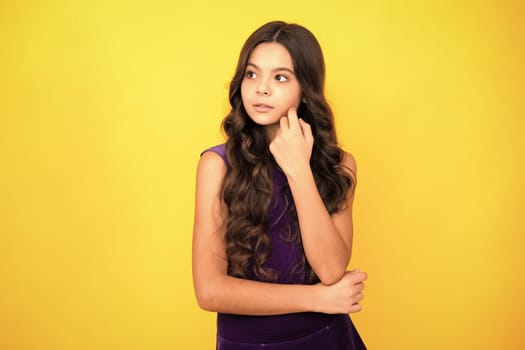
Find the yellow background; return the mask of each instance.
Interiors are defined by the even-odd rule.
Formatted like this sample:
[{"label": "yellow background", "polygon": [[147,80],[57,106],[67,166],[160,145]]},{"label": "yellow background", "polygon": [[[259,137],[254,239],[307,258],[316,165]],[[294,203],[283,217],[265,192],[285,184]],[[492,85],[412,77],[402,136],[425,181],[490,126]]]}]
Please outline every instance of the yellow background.
[{"label": "yellow background", "polygon": [[223,141],[218,125],[227,110],[227,89],[242,42],[256,27],[274,18],[300,23],[311,29],[321,42],[327,63],[327,93],[335,112],[341,144],[357,158],[359,181],[355,210],[355,248],[351,265],[369,271],[364,310],[352,318],[370,349],[525,349],[523,327],[525,306],[524,289],[525,128],[524,7],[517,1],[311,1],[205,2],[151,1],[0,1],[0,349],[214,349],[215,315],[198,309],[193,293],[190,267],[195,171],[200,151]]}]

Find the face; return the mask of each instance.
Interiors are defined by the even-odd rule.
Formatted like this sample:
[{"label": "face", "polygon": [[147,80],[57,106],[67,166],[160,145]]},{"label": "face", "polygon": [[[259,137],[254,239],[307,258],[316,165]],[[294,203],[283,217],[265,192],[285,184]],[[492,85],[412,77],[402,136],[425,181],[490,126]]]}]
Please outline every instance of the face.
[{"label": "face", "polygon": [[300,85],[294,73],[293,62],[291,57],[287,49],[279,43],[263,43],[256,46],[249,58],[244,77],[241,83],[241,93],[243,105],[250,118],[257,124],[266,127],[266,131],[272,133],[278,128],[280,118],[287,115],[289,108],[293,106],[297,108],[299,105],[301,97],[301,90]]}]

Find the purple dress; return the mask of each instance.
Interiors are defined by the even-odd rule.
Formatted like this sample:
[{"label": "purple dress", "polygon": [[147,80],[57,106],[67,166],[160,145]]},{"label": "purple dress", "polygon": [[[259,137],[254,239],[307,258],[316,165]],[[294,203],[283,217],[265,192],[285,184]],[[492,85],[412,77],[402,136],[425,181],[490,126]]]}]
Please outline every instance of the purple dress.
[{"label": "purple dress", "polygon": [[[217,320],[217,350],[253,350],[257,349],[278,350],[361,350],[366,348],[352,322],[348,314],[327,314],[311,312],[301,312],[288,314],[265,316],[252,316],[218,313]],[[272,246],[272,251],[264,267],[272,269],[278,274],[275,283],[288,284],[308,284],[303,275],[297,272],[294,268],[302,258],[302,249],[297,243],[284,239],[280,228],[290,225],[298,225],[297,220],[287,213],[288,205],[293,199],[285,175],[275,167],[272,169],[274,193],[270,203],[268,215],[268,233]],[[209,151],[218,153],[228,165],[225,153],[225,144],[206,149],[203,153]],[[259,280],[254,274],[249,274],[248,279]]]}]

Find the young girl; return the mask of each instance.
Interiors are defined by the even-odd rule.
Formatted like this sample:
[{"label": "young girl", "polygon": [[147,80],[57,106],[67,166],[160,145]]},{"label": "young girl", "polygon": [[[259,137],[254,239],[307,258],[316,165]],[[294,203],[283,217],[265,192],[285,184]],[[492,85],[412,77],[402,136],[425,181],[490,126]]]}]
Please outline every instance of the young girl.
[{"label": "young girl", "polygon": [[235,74],[231,82],[229,97],[232,109],[222,122],[227,138],[226,143],[204,151],[198,165],[193,247],[193,267],[194,285],[198,302],[203,309],[217,312],[217,350],[280,349],[366,349],[347,313],[359,312],[366,273],[357,270],[347,271],[352,249],[352,205],[356,182],[356,166],[353,157],[338,148],[331,109],[324,96],[324,61],[320,46],[312,33],[302,26],[280,22],[270,22],[259,28],[248,38],[241,51]]}]

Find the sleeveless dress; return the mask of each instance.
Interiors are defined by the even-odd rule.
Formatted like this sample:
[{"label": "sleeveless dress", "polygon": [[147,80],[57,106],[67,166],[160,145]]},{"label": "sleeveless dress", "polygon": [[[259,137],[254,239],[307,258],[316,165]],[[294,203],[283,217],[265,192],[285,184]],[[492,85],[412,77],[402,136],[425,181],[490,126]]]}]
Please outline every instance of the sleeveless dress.
[{"label": "sleeveless dress", "polygon": [[[348,314],[327,314],[311,312],[301,312],[288,314],[264,316],[253,316],[218,313],[217,318],[217,350],[253,350],[257,349],[280,350],[367,350]],[[273,181],[273,195],[269,206],[267,231],[272,245],[272,252],[263,267],[273,269],[277,274],[277,280],[273,283],[290,284],[307,284],[305,277],[294,269],[301,260],[303,252],[301,248],[297,243],[283,238],[282,228],[291,225],[298,225],[297,220],[288,213],[289,205],[293,199],[286,177],[277,167],[272,167]],[[211,151],[220,155],[228,167],[228,163],[225,153],[225,143],[208,149],[203,152]],[[247,279],[261,281],[255,274],[248,272]]]}]

